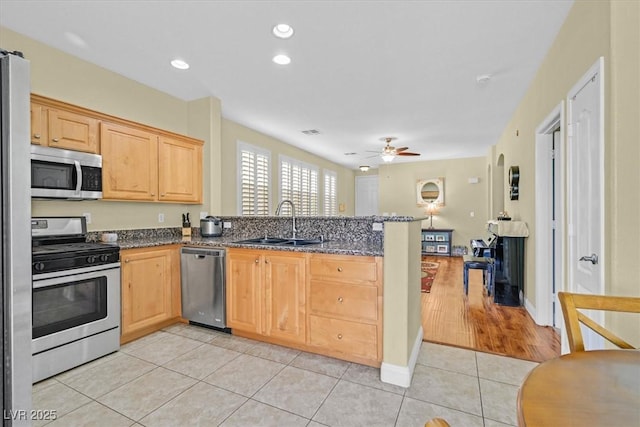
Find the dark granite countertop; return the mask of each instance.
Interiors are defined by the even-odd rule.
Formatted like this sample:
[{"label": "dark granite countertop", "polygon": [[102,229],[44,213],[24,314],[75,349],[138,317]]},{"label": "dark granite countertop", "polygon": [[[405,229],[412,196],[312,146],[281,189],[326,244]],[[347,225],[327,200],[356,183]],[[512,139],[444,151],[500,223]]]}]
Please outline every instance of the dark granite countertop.
[{"label": "dark granite countertop", "polygon": [[318,253],[345,255],[368,256],[383,256],[383,246],[378,243],[355,242],[343,241],[326,241],[322,243],[298,247],[271,245],[262,245],[233,243],[243,238],[233,237],[198,237],[186,238],[171,236],[159,236],[155,237],[123,239],[116,242],[121,249],[128,249],[150,247],[166,245],[181,244],[188,246],[235,248],[242,248],[286,251],[295,252]]}]

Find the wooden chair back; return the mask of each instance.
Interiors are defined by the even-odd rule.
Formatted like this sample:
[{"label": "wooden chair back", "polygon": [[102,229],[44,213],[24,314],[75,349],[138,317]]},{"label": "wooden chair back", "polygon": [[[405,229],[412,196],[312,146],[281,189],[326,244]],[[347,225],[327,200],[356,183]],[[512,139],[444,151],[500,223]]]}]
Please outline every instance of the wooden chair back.
[{"label": "wooden chair back", "polygon": [[434,418],[430,420],[425,424],[425,427],[450,427],[450,425],[448,422],[441,418]]},{"label": "wooden chair back", "polygon": [[559,292],[558,295],[562,309],[569,344],[570,352],[585,351],[584,342],[581,331],[580,322],[586,326],[620,348],[625,349],[635,349],[633,346],[600,325],[587,316],[577,310],[580,309],[599,310],[621,312],[640,313],[640,297],[626,297],[580,294],[563,292]]}]

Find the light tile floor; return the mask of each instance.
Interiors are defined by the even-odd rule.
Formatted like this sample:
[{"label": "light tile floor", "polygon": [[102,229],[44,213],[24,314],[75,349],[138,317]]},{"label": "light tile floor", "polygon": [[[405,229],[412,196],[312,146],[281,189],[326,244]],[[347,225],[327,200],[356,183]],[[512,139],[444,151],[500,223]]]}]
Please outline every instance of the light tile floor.
[{"label": "light tile floor", "polygon": [[[378,369],[232,336],[204,328],[178,324],[123,346],[120,351],[33,385],[33,409],[55,410],[58,418],[48,426],[144,426],[153,427],[176,426],[313,426],[421,427],[432,417],[443,417],[453,426],[516,426],[516,394],[524,377],[537,363],[428,343],[422,345],[411,386],[407,389],[380,382]],[[42,420],[34,425],[47,424]]]}]

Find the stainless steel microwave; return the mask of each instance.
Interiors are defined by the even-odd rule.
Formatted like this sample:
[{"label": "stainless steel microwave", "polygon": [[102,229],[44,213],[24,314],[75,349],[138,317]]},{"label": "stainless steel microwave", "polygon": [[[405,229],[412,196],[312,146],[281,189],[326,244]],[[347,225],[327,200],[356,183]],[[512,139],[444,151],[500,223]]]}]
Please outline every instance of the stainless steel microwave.
[{"label": "stainless steel microwave", "polygon": [[102,159],[100,155],[35,145],[31,145],[31,198],[82,200],[102,198]]}]

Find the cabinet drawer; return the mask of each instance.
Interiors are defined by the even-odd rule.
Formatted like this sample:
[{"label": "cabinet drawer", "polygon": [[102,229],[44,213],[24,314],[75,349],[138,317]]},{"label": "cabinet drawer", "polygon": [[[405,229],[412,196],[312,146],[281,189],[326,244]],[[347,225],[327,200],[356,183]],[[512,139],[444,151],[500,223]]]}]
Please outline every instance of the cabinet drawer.
[{"label": "cabinet drawer", "polygon": [[319,276],[341,280],[360,281],[377,281],[377,267],[374,259],[369,257],[353,257],[329,256],[325,255],[323,256],[312,256],[310,260],[310,272],[312,276]]},{"label": "cabinet drawer", "polygon": [[316,280],[310,280],[310,304],[311,312],[335,316],[374,321],[378,319],[377,287],[364,285],[341,284]]},{"label": "cabinet drawer", "polygon": [[309,317],[310,335],[310,344],[313,346],[325,347],[340,352],[373,360],[378,360],[377,349],[377,326],[310,315]]}]

